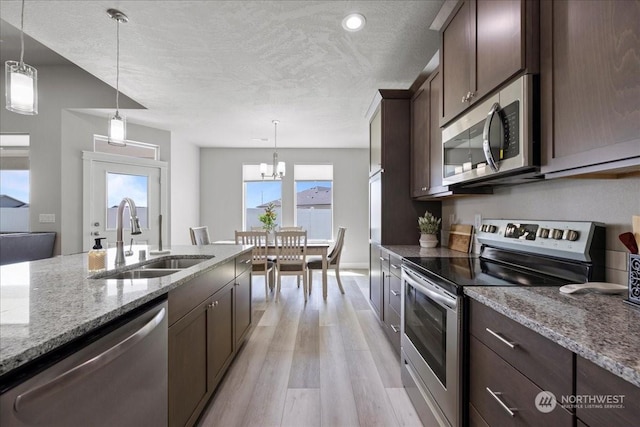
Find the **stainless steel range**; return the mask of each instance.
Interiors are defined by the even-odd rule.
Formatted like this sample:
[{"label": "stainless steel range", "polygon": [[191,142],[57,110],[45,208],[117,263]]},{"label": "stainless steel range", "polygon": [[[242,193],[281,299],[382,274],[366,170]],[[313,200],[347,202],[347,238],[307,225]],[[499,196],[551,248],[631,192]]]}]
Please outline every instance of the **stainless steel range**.
[{"label": "stainless steel range", "polygon": [[464,359],[465,309],[464,286],[561,286],[566,284],[605,280],[605,229],[603,224],[590,222],[547,221],[486,219],[477,233],[478,241],[482,244],[479,256],[448,258],[405,258],[402,267],[403,290],[402,299],[402,382],[425,425],[432,424],[434,418],[442,426],[458,426],[467,425],[463,401],[465,393],[465,363]]}]

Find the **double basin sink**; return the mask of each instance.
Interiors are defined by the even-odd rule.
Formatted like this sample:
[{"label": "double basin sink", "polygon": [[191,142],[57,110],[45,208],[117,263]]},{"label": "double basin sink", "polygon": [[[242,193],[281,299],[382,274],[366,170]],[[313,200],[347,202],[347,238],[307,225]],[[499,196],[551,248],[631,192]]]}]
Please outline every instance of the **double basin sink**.
[{"label": "double basin sink", "polygon": [[194,266],[214,257],[207,256],[205,257],[176,257],[168,259],[152,260],[135,268],[130,270],[101,273],[90,278],[97,279],[145,279],[161,277],[173,274],[187,268]]}]

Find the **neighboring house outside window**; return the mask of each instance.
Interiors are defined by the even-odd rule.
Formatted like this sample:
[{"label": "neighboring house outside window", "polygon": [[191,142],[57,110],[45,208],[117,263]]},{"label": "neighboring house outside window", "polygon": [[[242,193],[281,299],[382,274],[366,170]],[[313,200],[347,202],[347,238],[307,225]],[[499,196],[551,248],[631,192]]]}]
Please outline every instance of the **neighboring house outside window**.
[{"label": "neighboring house outside window", "polygon": [[307,230],[308,239],[328,240],[332,239],[333,229],[333,165],[296,165],[294,167],[295,191],[295,224]]}]

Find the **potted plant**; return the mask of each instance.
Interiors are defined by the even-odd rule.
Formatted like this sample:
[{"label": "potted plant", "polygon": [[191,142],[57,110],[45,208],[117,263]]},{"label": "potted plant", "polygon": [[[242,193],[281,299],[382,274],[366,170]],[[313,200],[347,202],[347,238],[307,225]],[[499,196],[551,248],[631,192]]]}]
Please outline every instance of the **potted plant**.
[{"label": "potted plant", "polygon": [[441,219],[434,216],[428,211],[426,211],[423,217],[418,217],[418,227],[421,233],[420,242],[420,247],[431,248],[437,246],[438,242],[437,234],[441,223]]},{"label": "potted plant", "polygon": [[265,213],[260,215],[259,215],[258,219],[263,223],[263,229],[269,233],[270,233],[277,227],[277,223],[275,221],[277,218],[277,214],[275,210],[275,203],[269,203],[265,208]]}]

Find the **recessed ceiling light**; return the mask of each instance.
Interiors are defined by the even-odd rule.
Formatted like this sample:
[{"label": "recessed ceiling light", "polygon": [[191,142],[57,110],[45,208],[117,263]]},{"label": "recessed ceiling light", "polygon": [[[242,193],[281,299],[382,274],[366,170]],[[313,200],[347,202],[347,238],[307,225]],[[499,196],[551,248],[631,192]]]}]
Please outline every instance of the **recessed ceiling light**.
[{"label": "recessed ceiling light", "polygon": [[348,15],[343,19],[342,24],[343,28],[348,31],[353,32],[361,30],[365,25],[366,21],[365,17],[361,14],[357,13],[353,13]]}]

